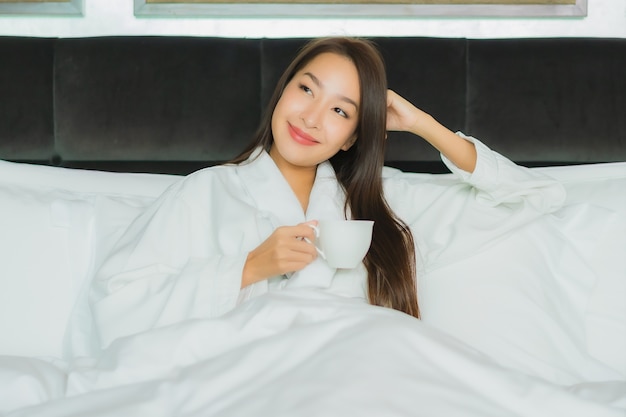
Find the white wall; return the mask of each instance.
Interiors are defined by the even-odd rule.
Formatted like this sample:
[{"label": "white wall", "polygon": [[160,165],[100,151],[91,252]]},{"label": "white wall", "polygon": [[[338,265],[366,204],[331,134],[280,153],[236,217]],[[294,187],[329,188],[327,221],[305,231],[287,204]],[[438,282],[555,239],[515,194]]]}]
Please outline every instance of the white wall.
[{"label": "white wall", "polygon": [[312,19],[296,18],[284,19],[264,18],[232,19],[228,18],[136,18],[133,13],[133,0],[85,0],[84,17],[54,17],[0,16],[0,36],[76,37],[112,35],[180,35],[234,37],[302,37],[332,35],[377,36],[419,36],[487,38],[544,37],[611,37],[626,38],[626,0],[588,0],[588,16],[579,18],[423,18],[401,19],[397,18],[377,19],[316,18]]}]

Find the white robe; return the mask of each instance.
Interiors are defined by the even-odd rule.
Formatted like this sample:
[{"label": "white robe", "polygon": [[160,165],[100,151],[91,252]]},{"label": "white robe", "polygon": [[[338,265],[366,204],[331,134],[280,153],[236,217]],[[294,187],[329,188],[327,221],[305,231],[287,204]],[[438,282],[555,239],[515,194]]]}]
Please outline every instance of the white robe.
[{"label": "white robe", "polygon": [[[259,245],[279,226],[297,224],[305,221],[343,218],[345,196],[328,161],[319,166],[306,213],[269,155],[261,150],[258,158],[238,166],[217,166],[195,172],[173,185],[148,209],[136,219],[106,258],[94,277],[90,295],[91,306],[102,348],[108,346],[114,339],[193,318],[217,317],[232,309],[239,303],[266,292],[288,287],[314,287],[345,296],[366,300],[366,271],[362,264],[354,270],[334,270],[320,258],[287,279],[283,275],[240,289],[242,272],[248,253]],[[410,174],[386,167],[383,172],[385,195],[391,207],[410,227],[415,238],[419,273],[451,258],[465,256],[478,249],[495,235],[509,231],[517,225],[557,209],[564,200],[564,189],[551,178],[514,164],[473,138],[462,136],[476,144],[478,159],[475,171],[470,175],[443,158],[455,175]]]}]

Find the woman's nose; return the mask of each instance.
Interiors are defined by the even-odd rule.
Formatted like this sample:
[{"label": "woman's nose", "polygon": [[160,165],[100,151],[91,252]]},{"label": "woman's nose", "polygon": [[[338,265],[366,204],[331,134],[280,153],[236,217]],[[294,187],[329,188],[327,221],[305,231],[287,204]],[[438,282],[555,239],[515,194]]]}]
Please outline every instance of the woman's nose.
[{"label": "woman's nose", "polygon": [[312,103],[304,109],[301,113],[301,117],[306,127],[311,128],[319,128],[322,120],[322,112],[321,105],[316,104]]}]

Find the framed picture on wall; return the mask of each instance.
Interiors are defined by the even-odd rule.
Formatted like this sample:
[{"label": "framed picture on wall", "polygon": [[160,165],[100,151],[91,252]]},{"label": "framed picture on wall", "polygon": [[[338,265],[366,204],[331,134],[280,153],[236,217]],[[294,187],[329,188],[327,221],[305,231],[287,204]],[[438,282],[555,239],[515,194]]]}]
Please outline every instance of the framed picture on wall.
[{"label": "framed picture on wall", "polygon": [[558,17],[578,17],[587,15],[587,0],[294,0],[161,0],[134,0],[135,16],[154,16],[187,17],[191,16],[242,17],[398,17],[423,17],[427,16],[454,17],[537,17],[545,16]]},{"label": "framed picture on wall", "polygon": [[0,0],[0,15],[45,15],[74,15],[83,16],[83,0],[20,0]]}]

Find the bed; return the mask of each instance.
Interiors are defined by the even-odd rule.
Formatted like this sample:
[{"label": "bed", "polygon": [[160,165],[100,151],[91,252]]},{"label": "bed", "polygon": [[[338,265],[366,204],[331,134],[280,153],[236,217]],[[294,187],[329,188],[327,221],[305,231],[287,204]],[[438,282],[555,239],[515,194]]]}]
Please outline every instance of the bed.
[{"label": "bed", "polygon": [[96,342],[87,294],[94,269],[131,221],[182,175],[231,158],[252,133],[278,73],[304,39],[237,39],[154,37],[121,37],[58,39],[0,37],[0,208],[0,415],[13,416],[336,416],[626,416],[626,118],[625,41],[621,39],[551,39],[483,40],[418,38],[377,38],[387,61],[391,85],[452,128],[472,134],[521,165],[557,182],[567,192],[559,205],[538,216],[521,216],[532,202],[518,195],[507,201],[501,233],[493,233],[467,214],[476,208],[491,213],[473,190],[447,171],[436,154],[407,137],[391,134],[385,175],[417,182],[434,193],[423,204],[432,208],[446,207],[445,220],[434,228],[444,262],[433,263],[418,276],[422,321],[395,311],[313,289],[293,288],[256,297],[217,319],[199,318],[121,338],[101,350]]}]

